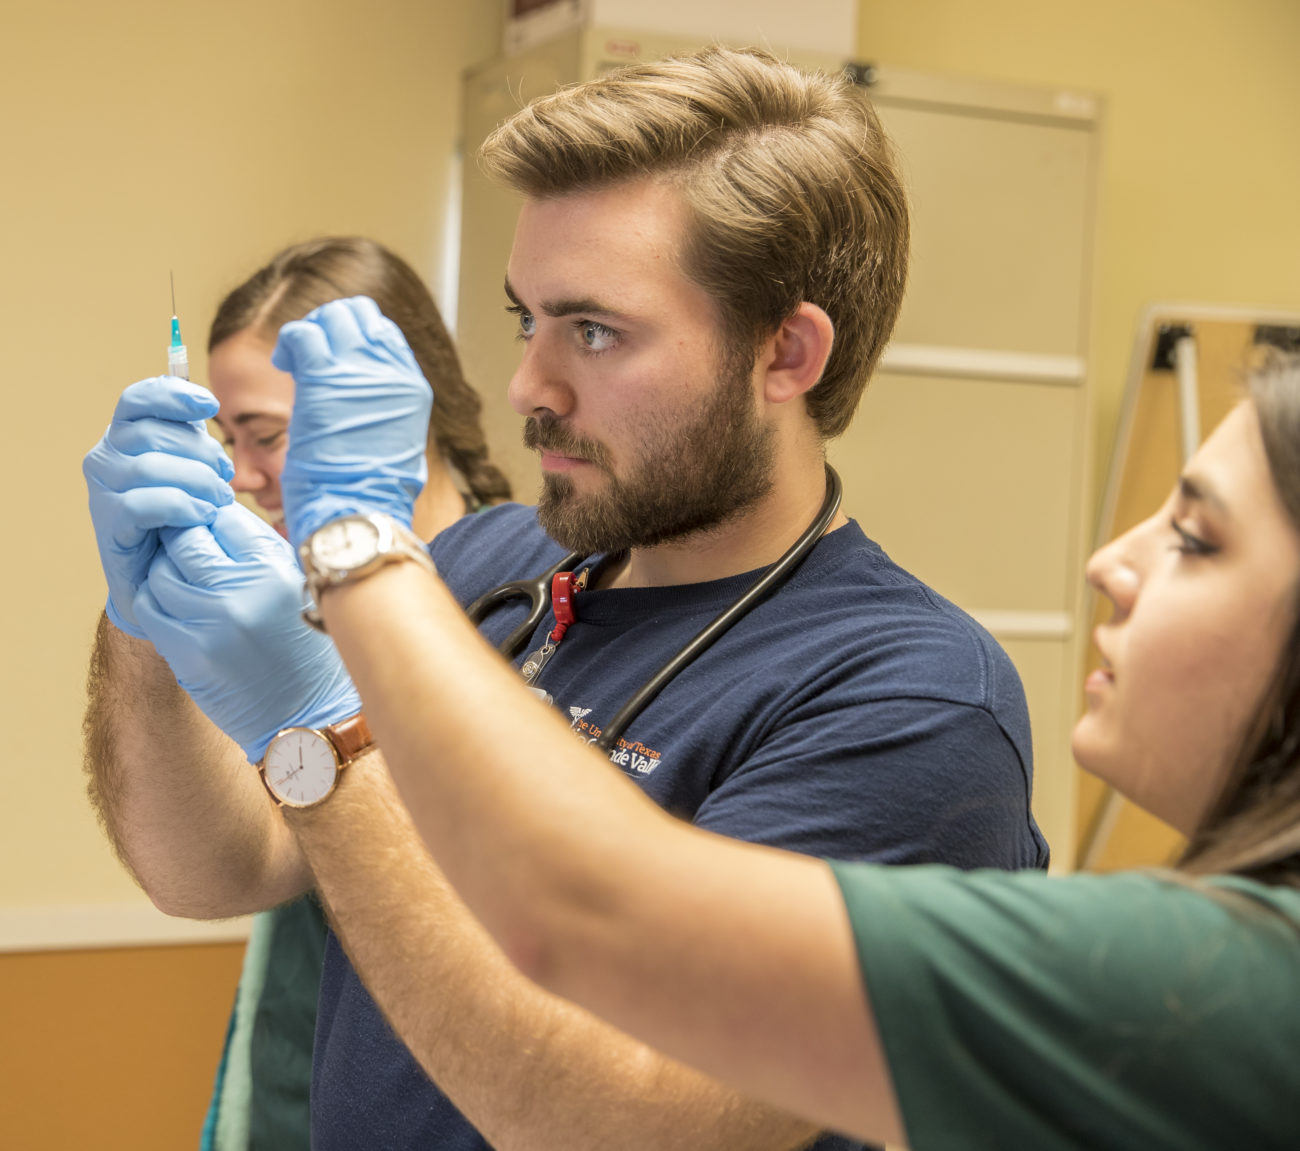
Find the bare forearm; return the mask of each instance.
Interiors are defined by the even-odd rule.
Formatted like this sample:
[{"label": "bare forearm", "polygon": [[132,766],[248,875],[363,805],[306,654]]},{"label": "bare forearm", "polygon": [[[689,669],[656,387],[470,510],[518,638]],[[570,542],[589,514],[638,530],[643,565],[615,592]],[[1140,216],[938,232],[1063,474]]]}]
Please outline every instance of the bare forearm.
[{"label": "bare forearm", "polygon": [[154,902],[167,913],[203,918],[238,914],[279,903],[306,888],[309,879],[294,843],[239,748],[212,725],[177,684],[168,666],[147,642],[126,635],[101,616],[91,660],[84,730],[89,797],[119,856]]},{"label": "bare forearm", "polygon": [[[575,741],[559,717],[530,698],[512,674],[475,637],[444,588],[411,565],[397,565],[367,580],[329,592],[321,606],[419,830],[461,894],[515,963],[545,987],[578,1002],[662,1050],[790,1111],[874,1141],[891,1141],[900,1133],[896,1102],[862,984],[853,940],[834,878],[821,862],[700,833],[669,818],[601,757]],[[528,747],[526,763],[504,749]],[[487,700],[492,722],[482,722]]]},{"label": "bare forearm", "polygon": [[376,754],[348,769],[338,791],[317,811],[288,816],[318,877],[318,886],[351,959],[377,1003],[429,1075],[491,1143],[504,1151],[579,1151],[584,1148],[773,1150],[803,1146],[816,1134],[812,1125],[751,1101],[631,1039],[522,978],[465,908],[429,857]]}]

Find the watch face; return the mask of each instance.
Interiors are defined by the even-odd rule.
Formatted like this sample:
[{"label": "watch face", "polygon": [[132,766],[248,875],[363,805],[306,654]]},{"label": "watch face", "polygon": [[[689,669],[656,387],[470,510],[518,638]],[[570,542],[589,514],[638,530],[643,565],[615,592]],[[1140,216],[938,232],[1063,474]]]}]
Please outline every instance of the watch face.
[{"label": "watch face", "polygon": [[263,762],[263,770],[268,787],[277,799],[289,806],[302,807],[309,806],[325,798],[334,788],[338,772],[337,759],[332,744],[320,733],[308,728],[289,728],[275,737],[269,746]]},{"label": "watch face", "polygon": [[364,565],[375,557],[379,546],[379,528],[371,521],[363,517],[347,516],[330,522],[317,531],[312,538],[311,549],[313,558],[320,567],[337,570],[350,570]]}]

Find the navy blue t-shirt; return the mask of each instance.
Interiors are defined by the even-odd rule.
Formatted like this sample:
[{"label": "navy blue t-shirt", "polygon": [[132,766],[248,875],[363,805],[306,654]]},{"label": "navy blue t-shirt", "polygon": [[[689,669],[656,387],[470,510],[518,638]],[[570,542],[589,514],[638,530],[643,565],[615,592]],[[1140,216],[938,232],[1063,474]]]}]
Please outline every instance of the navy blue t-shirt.
[{"label": "navy blue t-shirt", "polygon": [[[824,857],[894,863],[940,862],[967,868],[1045,868],[1049,853],[1030,811],[1032,770],[1029,724],[1021,682],[1007,655],[975,621],[892,562],[853,522],[823,538],[790,579],[677,676],[626,729],[610,757],[663,808],[717,833]],[[426,1075],[386,1023],[331,933],[322,977],[312,1094],[314,1149],[438,1147],[480,1151],[488,1146]],[[580,738],[592,740],[645,680],[755,580],[751,574],[686,586],[585,591],[577,597],[575,622],[537,679]],[[505,580],[537,576],[565,553],[540,530],[533,508],[505,505],[459,521],[439,536],[430,550],[456,596],[465,604]],[[479,629],[496,644],[527,614],[526,604],[499,608]],[[818,1151],[861,1146],[836,1136],[815,1143]],[[539,647],[555,618],[547,616],[524,654]],[[494,701],[482,701],[484,722],[491,723]]]}]

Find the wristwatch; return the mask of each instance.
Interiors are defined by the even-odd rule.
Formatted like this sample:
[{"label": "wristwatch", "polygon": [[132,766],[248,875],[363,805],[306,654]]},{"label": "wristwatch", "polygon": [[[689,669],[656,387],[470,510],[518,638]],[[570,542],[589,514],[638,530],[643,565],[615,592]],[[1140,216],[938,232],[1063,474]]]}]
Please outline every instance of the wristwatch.
[{"label": "wristwatch", "polygon": [[364,714],[359,713],[350,718],[323,728],[291,727],[282,730],[273,737],[258,767],[263,782],[276,804],[300,809],[313,807],[327,798],[335,789],[341,771],[374,743]]},{"label": "wristwatch", "polygon": [[391,517],[380,513],[341,516],[320,527],[299,546],[299,555],[311,601],[303,610],[303,618],[319,630],[325,630],[318,607],[322,590],[370,575],[389,562],[412,560],[436,575],[436,568],[424,544],[415,534]]}]

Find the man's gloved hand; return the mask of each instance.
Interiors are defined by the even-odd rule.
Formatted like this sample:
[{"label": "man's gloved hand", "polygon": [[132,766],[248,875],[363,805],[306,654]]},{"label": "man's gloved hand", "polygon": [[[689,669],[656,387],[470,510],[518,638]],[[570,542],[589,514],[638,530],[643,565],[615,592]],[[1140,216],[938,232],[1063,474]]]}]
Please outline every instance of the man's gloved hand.
[{"label": "man's gloved hand", "polygon": [[107,615],[119,629],[137,638],[144,637],[131,607],[159,545],[158,528],[210,524],[218,507],[230,504],[234,498],[228,483],[234,470],[222,446],[207,432],[204,421],[217,413],[217,401],[206,389],[173,377],[156,377],[133,384],[122,393],[107,431],[83,461],[90,511],[108,587]]},{"label": "man's gloved hand", "polygon": [[199,708],[242,747],[250,762],[259,762],[272,737],[285,726],[322,727],[360,712],[360,700],[331,641],[301,620],[303,579],[292,549],[276,532],[245,507],[235,504],[218,510],[211,525],[161,532],[162,546],[133,605],[141,627]]},{"label": "man's gloved hand", "polygon": [[282,326],[272,360],[276,367],[293,375],[296,385],[286,461],[280,481],[287,528],[295,548],[318,527],[342,515],[384,511],[410,528],[414,502],[427,480],[426,447],[433,394],[398,327],[367,296],[328,302],[303,319]]}]

